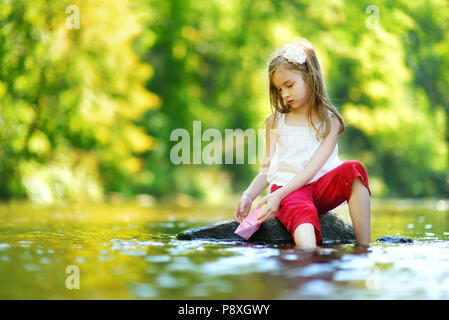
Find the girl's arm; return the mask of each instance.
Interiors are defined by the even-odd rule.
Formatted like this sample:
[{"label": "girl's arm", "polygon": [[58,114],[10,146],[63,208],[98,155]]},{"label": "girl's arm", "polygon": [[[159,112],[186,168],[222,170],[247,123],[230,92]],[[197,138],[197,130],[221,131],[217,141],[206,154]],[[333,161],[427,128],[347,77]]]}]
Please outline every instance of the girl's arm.
[{"label": "girl's arm", "polygon": [[270,166],[271,159],[274,154],[275,149],[276,145],[277,134],[277,130],[271,129],[274,119],[274,115],[272,115],[267,119],[266,130],[266,151],[267,151],[264,155],[262,165],[259,173],[253,180],[249,186],[244,192],[241,199],[238,204],[236,209],[234,215],[235,220],[240,223],[242,218],[246,217],[249,212],[252,203],[266,188],[269,185],[267,181],[267,176],[268,170]]},{"label": "girl's arm", "polygon": [[243,197],[248,197],[249,201],[254,201],[266,188],[269,185],[266,179],[266,175],[259,173],[253,180],[250,185],[245,191],[242,196]]},{"label": "girl's arm", "polygon": [[243,196],[247,196],[252,201],[264,191],[268,185],[267,178],[267,174],[270,166],[271,160],[274,154],[276,148],[277,132],[276,128],[271,130],[274,119],[274,115],[272,115],[267,119],[266,130],[266,152],[264,155],[262,164],[259,172],[248,188],[243,194]]},{"label": "girl's arm", "polygon": [[276,191],[281,199],[281,200],[291,192],[302,187],[314,177],[323,166],[329,158],[333,151],[336,145],[338,140],[340,127],[340,123],[336,117],[331,117],[331,126],[329,134],[325,137],[316,151],[304,169],[295,176],[291,181],[281,188]]},{"label": "girl's arm", "polygon": [[266,175],[259,173],[253,180],[250,185],[247,189],[243,194],[235,210],[234,215],[234,219],[240,224],[244,218],[248,215],[249,211],[254,200],[260,193],[264,191],[268,184],[266,180]]}]

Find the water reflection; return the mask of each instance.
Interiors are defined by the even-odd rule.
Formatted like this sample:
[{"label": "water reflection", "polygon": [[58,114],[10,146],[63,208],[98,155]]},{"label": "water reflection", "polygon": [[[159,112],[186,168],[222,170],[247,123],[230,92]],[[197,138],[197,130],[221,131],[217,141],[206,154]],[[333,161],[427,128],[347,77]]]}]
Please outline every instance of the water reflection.
[{"label": "water reflection", "polygon": [[[269,245],[213,241],[181,241],[175,239],[177,233],[187,228],[214,222],[208,218],[195,217],[197,210],[178,212],[173,208],[153,209],[113,206],[115,207],[78,209],[66,214],[59,210],[56,216],[51,210],[35,211],[24,210],[12,215],[0,210],[0,276],[0,298],[7,299],[253,299],[449,299],[449,293],[449,242],[448,213],[440,210],[429,211],[417,210],[373,210],[373,238],[388,234],[410,237],[416,241],[411,244],[388,245],[375,243],[367,249],[346,245],[322,247],[315,250],[304,250],[291,245]],[[81,290],[65,289],[66,269],[70,264],[80,267]]]}]

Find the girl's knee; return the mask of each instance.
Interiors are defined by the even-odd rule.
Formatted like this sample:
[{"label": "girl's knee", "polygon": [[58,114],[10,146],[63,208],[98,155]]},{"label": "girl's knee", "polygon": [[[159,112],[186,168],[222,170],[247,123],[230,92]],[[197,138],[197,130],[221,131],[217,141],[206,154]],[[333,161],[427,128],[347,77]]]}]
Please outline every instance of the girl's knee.
[{"label": "girl's knee", "polygon": [[363,165],[360,161],[356,160],[348,160],[343,163],[344,166],[360,170],[365,170],[365,169]]},{"label": "girl's knee", "polygon": [[358,176],[354,178],[352,184],[352,185],[357,184],[362,184],[363,186],[363,181],[360,176]]},{"label": "girl's knee", "polygon": [[361,178],[362,177],[355,177],[352,183],[351,190],[351,197],[354,192],[364,191],[369,196],[371,196],[370,190],[365,184]]},{"label": "girl's knee", "polygon": [[316,240],[315,228],[314,228],[313,224],[309,223],[303,223],[296,228],[294,234],[294,240],[296,245],[302,248],[316,248],[317,245]]},{"label": "girl's knee", "polygon": [[368,176],[367,172],[365,168],[359,161],[355,160],[350,160],[343,163],[345,164],[343,165],[345,169],[342,173],[348,178],[352,177],[353,179],[353,183],[355,180],[359,180],[364,184],[368,185]]}]

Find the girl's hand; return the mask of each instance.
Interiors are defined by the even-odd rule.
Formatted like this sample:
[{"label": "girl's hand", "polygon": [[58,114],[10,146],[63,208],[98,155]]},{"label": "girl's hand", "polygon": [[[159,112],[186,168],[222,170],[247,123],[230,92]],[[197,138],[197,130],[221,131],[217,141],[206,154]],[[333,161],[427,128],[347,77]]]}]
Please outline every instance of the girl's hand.
[{"label": "girl's hand", "polygon": [[275,192],[266,196],[258,203],[256,207],[259,208],[264,204],[267,204],[262,212],[262,213],[258,218],[259,224],[261,224],[267,221],[273,220],[276,216],[276,214],[280,205],[281,200],[282,200],[280,196]]},{"label": "girl's hand", "polygon": [[248,196],[244,195],[243,195],[240,200],[235,210],[234,217],[235,221],[236,221],[240,224],[242,221],[248,214],[252,204],[252,200],[250,200]]}]

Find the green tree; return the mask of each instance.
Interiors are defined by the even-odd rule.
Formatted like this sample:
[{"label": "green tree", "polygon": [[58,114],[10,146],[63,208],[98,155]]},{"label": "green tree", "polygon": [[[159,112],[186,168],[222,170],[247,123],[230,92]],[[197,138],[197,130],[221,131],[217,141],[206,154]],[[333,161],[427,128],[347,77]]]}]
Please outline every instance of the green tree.
[{"label": "green tree", "polygon": [[[141,176],[141,154],[154,146],[155,140],[134,123],[145,111],[159,106],[159,98],[144,88],[144,81],[152,76],[152,67],[139,61],[132,48],[132,40],[142,31],[131,11],[132,2],[124,0],[108,4],[101,1],[0,1],[0,95],[1,102],[0,117],[0,137],[2,144],[0,155],[1,197],[26,196],[38,201],[51,202],[60,199],[101,199],[104,191],[113,190],[128,191],[126,181]],[[77,18],[79,12],[79,30],[74,22]]]}]

